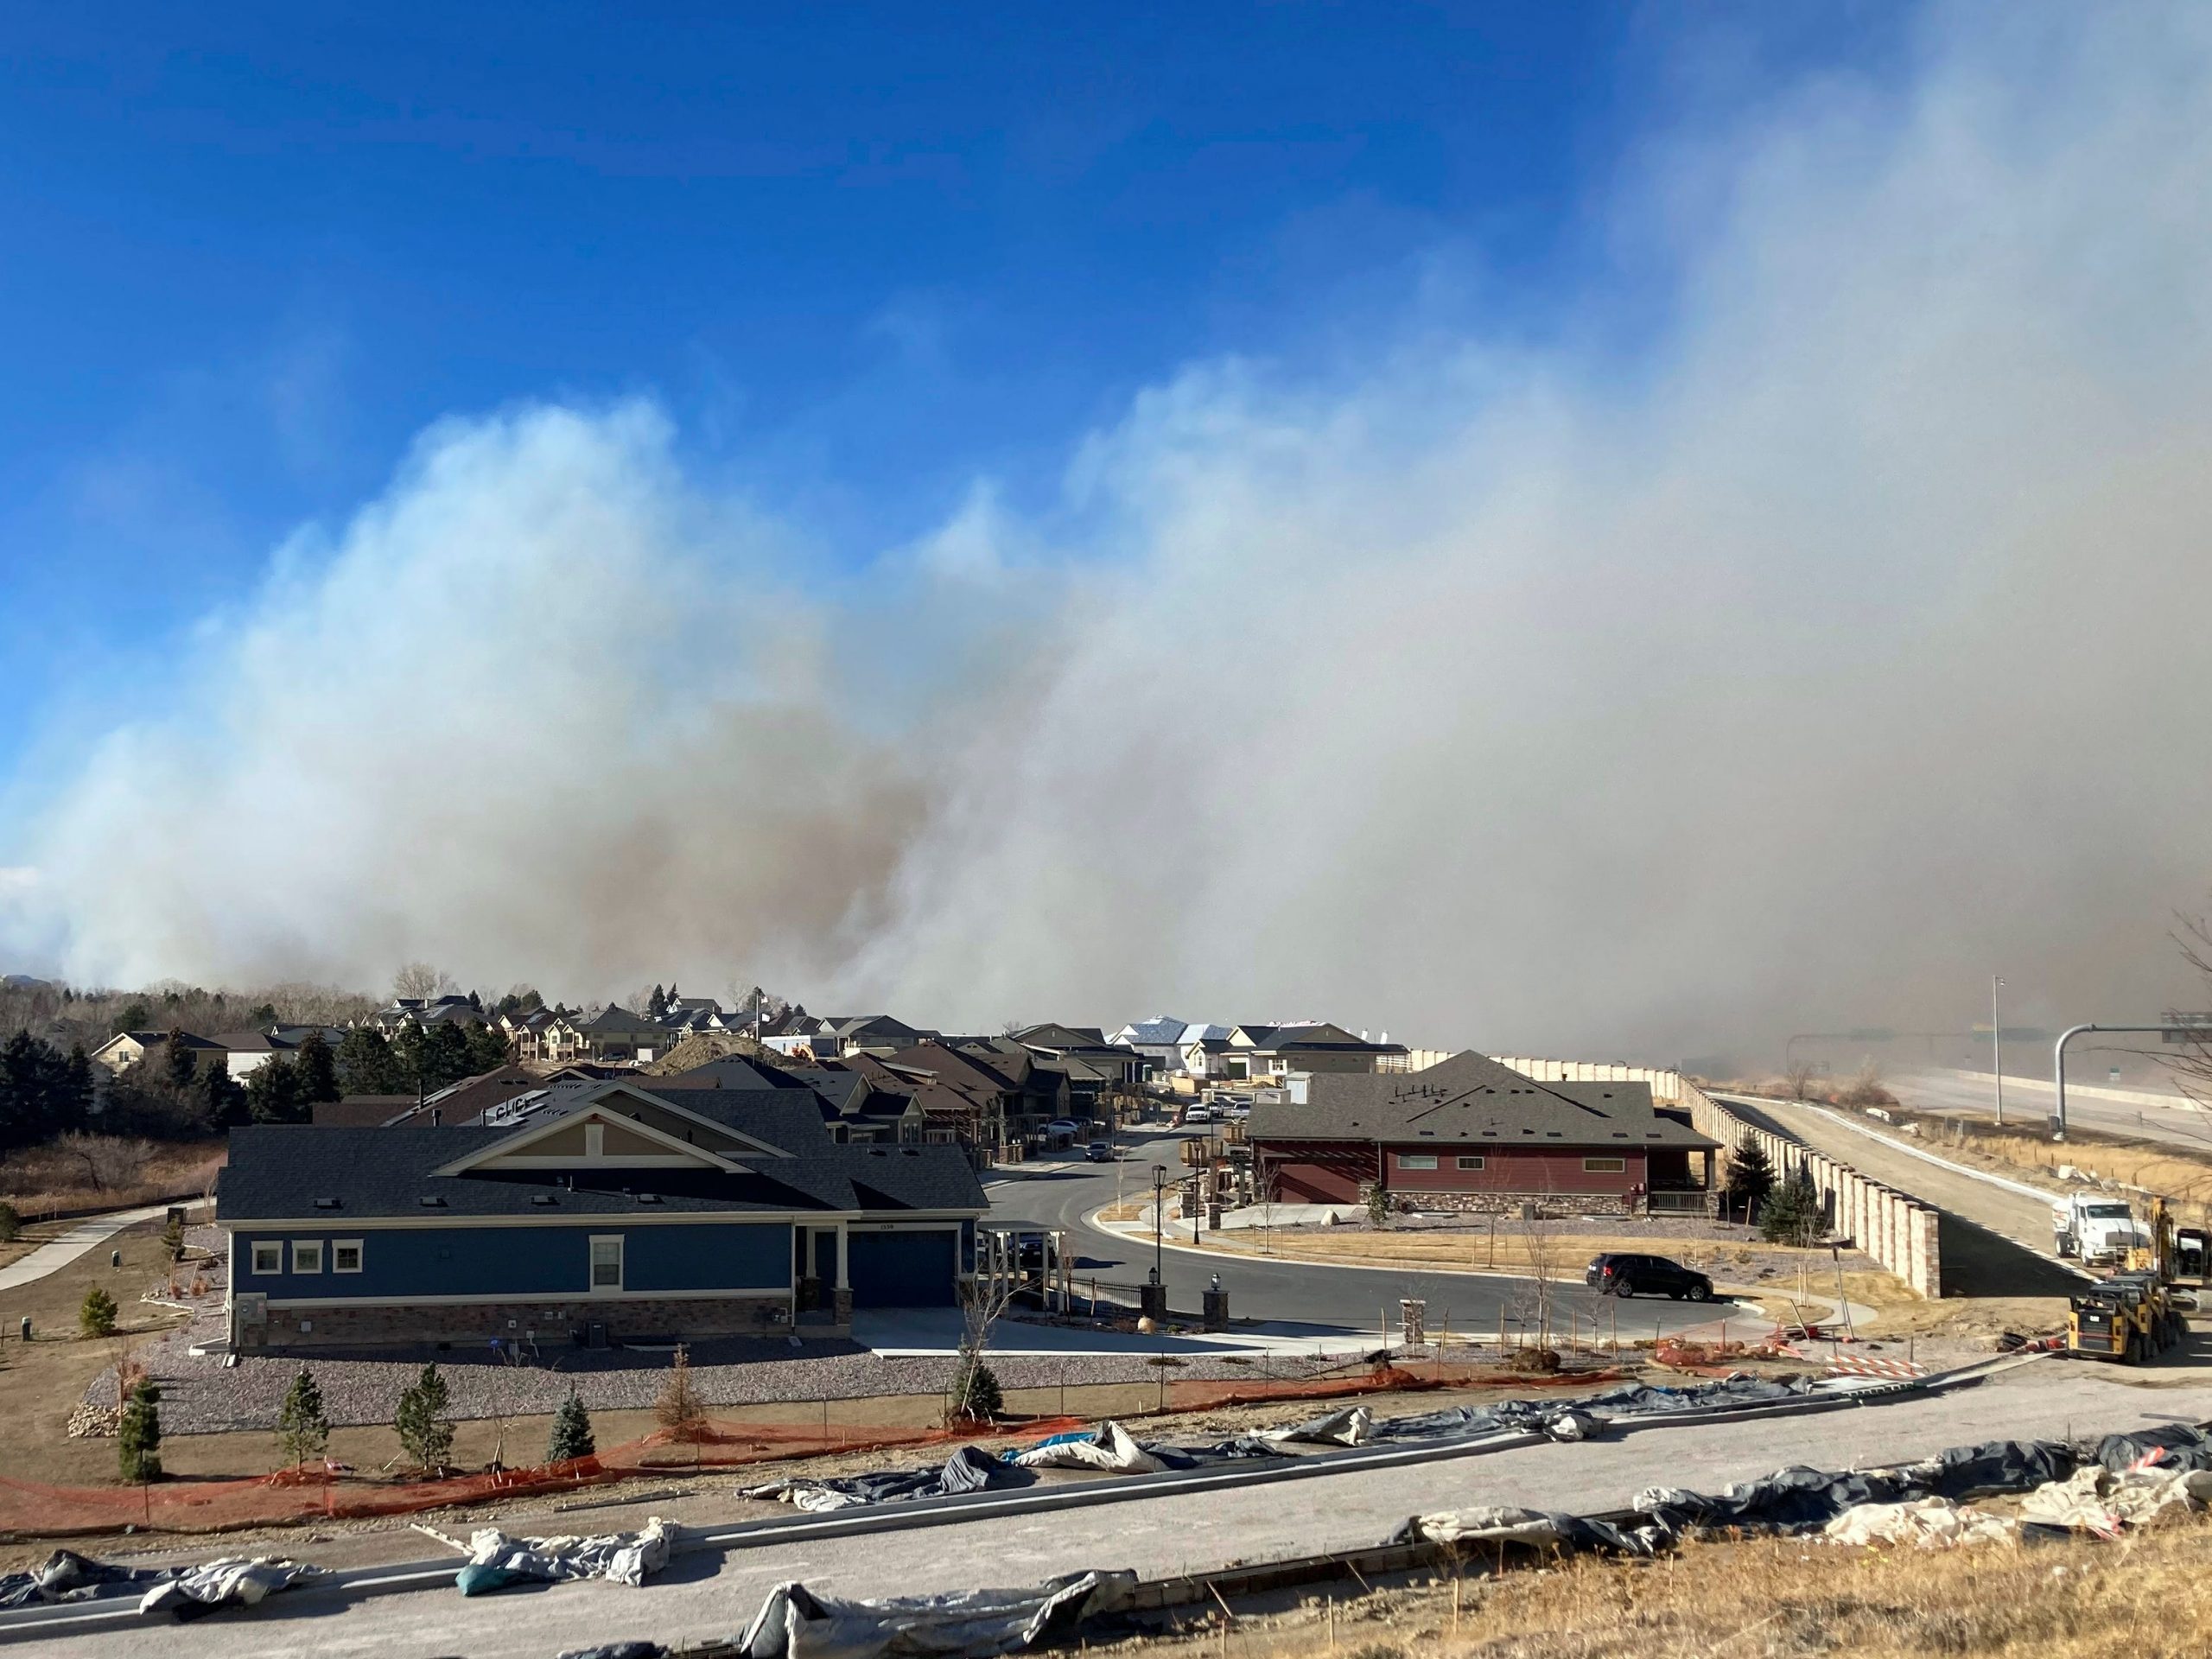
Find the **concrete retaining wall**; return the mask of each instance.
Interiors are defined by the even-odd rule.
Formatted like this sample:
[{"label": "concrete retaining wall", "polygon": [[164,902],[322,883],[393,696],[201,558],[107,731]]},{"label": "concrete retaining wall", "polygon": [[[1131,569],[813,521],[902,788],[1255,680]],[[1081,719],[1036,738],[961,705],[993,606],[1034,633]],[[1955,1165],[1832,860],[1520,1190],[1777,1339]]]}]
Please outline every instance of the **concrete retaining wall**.
[{"label": "concrete retaining wall", "polygon": [[1648,1083],[1656,1103],[1688,1109],[1694,1127],[1732,1151],[1747,1134],[1758,1144],[1779,1179],[1807,1166],[1826,1208],[1832,1228],[1919,1294],[1932,1298],[1942,1295],[1938,1211],[1819,1152],[1752,1125],[1675,1071],[1610,1062],[1588,1062],[1499,1055],[1490,1058],[1539,1082],[1612,1081]]}]

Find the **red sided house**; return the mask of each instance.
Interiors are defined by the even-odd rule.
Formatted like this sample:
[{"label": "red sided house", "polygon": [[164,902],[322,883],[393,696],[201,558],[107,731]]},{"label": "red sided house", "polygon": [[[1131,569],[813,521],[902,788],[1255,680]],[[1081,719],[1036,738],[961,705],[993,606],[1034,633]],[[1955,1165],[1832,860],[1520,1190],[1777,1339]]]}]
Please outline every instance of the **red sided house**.
[{"label": "red sided house", "polygon": [[1377,1182],[1392,1198],[1429,1209],[1502,1211],[1531,1199],[1573,1205],[1580,1211],[1706,1212],[1719,1144],[1694,1129],[1686,1115],[1655,1109],[1648,1084],[1626,1082],[1540,1083],[1470,1051],[1418,1072],[1292,1075],[1283,1101],[1255,1104],[1246,1126],[1261,1190],[1275,1203],[1358,1203]]}]

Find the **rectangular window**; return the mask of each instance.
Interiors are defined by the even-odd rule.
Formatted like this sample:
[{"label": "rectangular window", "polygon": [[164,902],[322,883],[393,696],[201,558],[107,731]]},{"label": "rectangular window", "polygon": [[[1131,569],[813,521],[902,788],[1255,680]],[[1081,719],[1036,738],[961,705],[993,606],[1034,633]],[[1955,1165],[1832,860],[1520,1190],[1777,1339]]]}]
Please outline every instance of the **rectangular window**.
[{"label": "rectangular window", "polygon": [[1434,1154],[1397,1154],[1396,1162],[1401,1170],[1435,1170],[1438,1166],[1438,1157]]},{"label": "rectangular window", "polygon": [[1485,1156],[1462,1154],[1457,1156],[1455,1160],[1457,1168],[1462,1171],[1479,1171],[1485,1168]]},{"label": "rectangular window", "polygon": [[340,1240],[331,1242],[331,1270],[337,1274],[358,1274],[362,1271],[363,1245],[361,1240]]},{"label": "rectangular window", "polygon": [[319,1240],[296,1240],[292,1243],[292,1270],[294,1274],[321,1274],[323,1270],[323,1243]]},{"label": "rectangular window", "polygon": [[1625,1168],[1624,1159],[1618,1157],[1586,1157],[1583,1161],[1583,1167],[1586,1173],[1624,1173]]},{"label": "rectangular window", "polygon": [[590,1237],[590,1288],[594,1291],[623,1289],[623,1236],[619,1235]]},{"label": "rectangular window", "polygon": [[256,1241],[252,1246],[252,1272],[257,1274],[277,1274],[283,1272],[283,1244],[274,1241]]}]

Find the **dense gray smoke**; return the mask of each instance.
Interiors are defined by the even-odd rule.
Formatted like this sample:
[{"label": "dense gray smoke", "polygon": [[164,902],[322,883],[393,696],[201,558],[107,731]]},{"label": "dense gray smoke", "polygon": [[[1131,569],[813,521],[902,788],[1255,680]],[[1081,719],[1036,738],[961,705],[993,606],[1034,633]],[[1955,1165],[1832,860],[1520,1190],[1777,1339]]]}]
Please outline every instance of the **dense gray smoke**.
[{"label": "dense gray smoke", "polygon": [[671,973],[703,991],[736,981],[953,1026],[1032,1017],[1332,1018],[1430,1044],[1672,1055],[1796,1029],[1963,1023],[2003,971],[2021,1020],[2140,1014],[2188,994],[2166,930],[2212,887],[2212,17],[2192,8],[1936,13],[1904,87],[1803,86],[1721,130],[1675,133],[1620,181],[1614,224],[1624,270],[1669,292],[1664,332],[1636,356],[1468,339],[1381,341],[1357,379],[1234,363],[1197,365],[1082,445],[1046,523],[982,506],[852,582],[791,581],[793,536],[687,482],[652,410],[545,409],[443,428],[331,547],[287,550],[263,594],[216,627],[175,712],[115,733],[51,800],[0,891],[0,940],[90,979],[298,976],[379,983],[402,958],[428,956],[468,982],[602,995]]}]

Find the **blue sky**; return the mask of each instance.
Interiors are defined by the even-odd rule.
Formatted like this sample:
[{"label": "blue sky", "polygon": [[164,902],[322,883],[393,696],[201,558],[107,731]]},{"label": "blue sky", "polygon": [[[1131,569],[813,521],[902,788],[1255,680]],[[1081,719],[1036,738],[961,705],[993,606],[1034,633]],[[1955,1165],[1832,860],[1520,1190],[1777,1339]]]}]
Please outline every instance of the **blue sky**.
[{"label": "blue sky", "polygon": [[1707,14],[1694,40],[1620,6],[315,7],[244,3],[220,9],[97,5],[16,10],[0,29],[0,577],[16,623],[0,632],[0,679],[21,718],[0,735],[0,779],[41,719],[88,697],[110,709],[158,693],[161,665],[190,621],[245,592],[291,528],[335,521],[376,491],[426,423],[524,398],[653,395],[671,411],[689,457],[804,527],[825,559],[858,561],[941,522],[979,476],[1023,501],[1047,493],[1077,438],[1181,363],[1225,353],[1318,364],[1419,316],[1504,334],[1632,327],[1655,274],[1617,270],[1592,217],[1647,142],[1702,104],[1755,98],[1768,82],[1879,56],[1892,32],[1887,12],[1847,13],[1847,29],[1776,33],[1759,8]]}]

